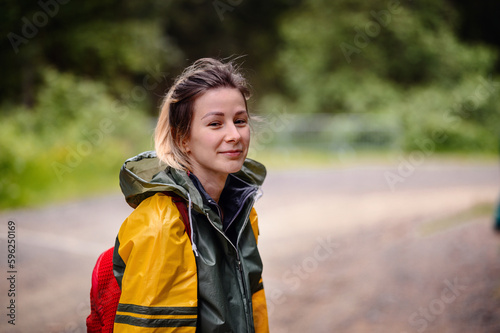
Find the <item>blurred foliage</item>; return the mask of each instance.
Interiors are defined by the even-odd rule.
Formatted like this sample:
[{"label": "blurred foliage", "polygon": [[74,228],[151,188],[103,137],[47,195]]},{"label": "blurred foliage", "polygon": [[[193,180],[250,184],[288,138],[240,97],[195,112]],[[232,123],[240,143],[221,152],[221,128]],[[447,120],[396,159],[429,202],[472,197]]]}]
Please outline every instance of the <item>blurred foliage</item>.
[{"label": "blurred foliage", "polygon": [[[283,16],[280,26],[280,32],[283,37],[284,45],[278,54],[277,64],[282,70],[282,81],[286,83],[286,100],[281,96],[273,97],[293,113],[316,113],[351,114],[364,113],[389,115],[402,126],[402,138],[395,138],[405,150],[419,149],[416,140],[425,138],[433,140],[437,150],[479,150],[494,151],[498,144],[500,117],[498,108],[500,82],[492,75],[498,58],[496,48],[479,43],[471,44],[460,40],[456,31],[460,14],[451,4],[444,1],[392,2],[377,0],[368,2],[364,1],[341,0],[333,2],[314,0],[304,0],[301,6]],[[433,136],[434,131],[444,131],[445,139],[436,141]],[[267,101],[272,105],[273,98],[268,96]]]},{"label": "blurred foliage", "polygon": [[47,67],[42,73],[42,87],[38,93],[36,106],[30,109],[20,106],[2,107],[9,111],[2,116],[0,143],[0,171],[2,175],[0,183],[0,208],[15,206],[35,205],[49,200],[66,199],[116,187],[118,183],[118,171],[125,157],[134,155],[138,150],[149,146],[148,118],[144,116],[145,111],[113,100],[104,84],[90,80],[78,78],[71,74],[64,74]]},{"label": "blurred foliage", "polygon": [[[431,146],[437,151],[495,151],[499,143],[499,61],[500,3],[483,0],[471,3],[464,0],[415,1],[307,0],[246,1],[174,0],[107,0],[78,2],[63,0],[20,1],[1,0],[0,29],[4,37],[0,42],[0,62],[4,64],[0,81],[0,150],[0,196],[0,208],[29,205],[60,198],[66,198],[116,186],[119,166],[125,158],[151,147],[151,135],[160,100],[177,74],[195,59],[208,56],[222,58],[239,56],[257,98],[250,105],[252,111],[273,117],[284,113],[297,116],[285,125],[287,130],[273,134],[279,144],[299,138],[327,149],[346,145],[354,149],[371,142],[374,148],[415,150]],[[310,136],[304,129],[306,122],[318,133]]]}]

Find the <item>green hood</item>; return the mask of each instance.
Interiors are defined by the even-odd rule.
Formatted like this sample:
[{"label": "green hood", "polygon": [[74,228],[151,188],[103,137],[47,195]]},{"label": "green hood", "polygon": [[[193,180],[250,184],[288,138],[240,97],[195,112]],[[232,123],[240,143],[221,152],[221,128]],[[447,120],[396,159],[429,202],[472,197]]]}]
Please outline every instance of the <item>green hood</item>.
[{"label": "green hood", "polygon": [[[194,209],[203,213],[203,202],[202,197],[185,171],[172,168],[161,162],[157,157],[155,151],[148,151],[140,154],[125,161],[120,171],[120,186],[127,202],[131,207],[135,208],[145,199],[159,192],[173,192],[187,201],[190,196]],[[266,169],[262,164],[250,159],[246,159],[241,170],[232,175],[247,183],[251,186],[260,187],[265,179],[266,173]]]}]

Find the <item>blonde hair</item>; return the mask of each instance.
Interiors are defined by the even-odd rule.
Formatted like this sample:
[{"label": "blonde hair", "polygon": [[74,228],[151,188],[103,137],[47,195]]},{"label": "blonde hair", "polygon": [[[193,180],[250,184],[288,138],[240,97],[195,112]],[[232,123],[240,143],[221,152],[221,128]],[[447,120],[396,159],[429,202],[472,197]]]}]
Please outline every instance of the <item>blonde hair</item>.
[{"label": "blonde hair", "polygon": [[158,158],[169,166],[182,170],[188,170],[190,166],[189,159],[183,147],[183,141],[189,137],[193,113],[194,101],[208,90],[220,88],[234,88],[239,90],[244,98],[245,102],[250,98],[250,92],[246,80],[232,61],[224,62],[211,58],[203,58],[194,62],[191,66],[187,67],[170,88],[163,101],[155,132],[155,148]]}]

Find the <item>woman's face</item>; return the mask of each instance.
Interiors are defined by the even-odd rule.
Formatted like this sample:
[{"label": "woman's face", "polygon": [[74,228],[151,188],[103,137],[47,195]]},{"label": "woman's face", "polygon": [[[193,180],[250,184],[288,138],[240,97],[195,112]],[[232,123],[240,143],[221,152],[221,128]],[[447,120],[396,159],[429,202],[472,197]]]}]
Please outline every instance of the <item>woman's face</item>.
[{"label": "woman's face", "polygon": [[207,180],[214,180],[240,170],[247,155],[250,139],[250,132],[248,115],[244,98],[238,89],[230,88],[218,88],[209,90],[195,100],[189,138],[183,143],[192,166],[192,172],[199,178]]}]

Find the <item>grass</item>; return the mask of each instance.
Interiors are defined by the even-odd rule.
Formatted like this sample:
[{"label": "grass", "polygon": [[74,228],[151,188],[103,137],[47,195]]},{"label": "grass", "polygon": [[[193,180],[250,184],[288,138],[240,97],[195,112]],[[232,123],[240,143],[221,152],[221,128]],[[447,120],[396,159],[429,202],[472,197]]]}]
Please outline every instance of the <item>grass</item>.
[{"label": "grass", "polygon": [[438,233],[457,227],[478,219],[479,218],[491,217],[494,215],[496,206],[491,202],[482,202],[484,203],[479,203],[463,211],[429,222],[422,224],[419,228],[419,235],[423,237],[429,236]]},{"label": "grass", "polygon": [[69,171],[58,177],[52,167],[50,160],[45,160],[31,161],[26,163],[21,173],[12,178],[7,186],[6,194],[0,201],[0,210],[27,207],[35,207],[57,202],[62,202],[114,191],[119,191],[118,180],[118,174],[122,161],[119,161],[115,158],[110,161],[97,156],[84,159],[82,163],[73,168],[68,168]]},{"label": "grass", "polygon": [[[400,153],[388,150],[362,150],[340,151],[331,151],[318,149],[290,148],[280,149],[274,148],[256,152],[251,150],[248,156],[264,164],[267,168],[280,170],[301,169],[313,169],[336,168],[354,167],[370,165],[376,165],[397,166],[403,158],[408,160],[412,152],[406,152]],[[461,165],[494,164],[500,162],[498,154],[488,153],[455,153],[435,153],[426,157],[424,161],[421,165],[428,165],[432,163]]]}]

